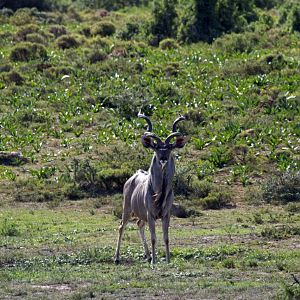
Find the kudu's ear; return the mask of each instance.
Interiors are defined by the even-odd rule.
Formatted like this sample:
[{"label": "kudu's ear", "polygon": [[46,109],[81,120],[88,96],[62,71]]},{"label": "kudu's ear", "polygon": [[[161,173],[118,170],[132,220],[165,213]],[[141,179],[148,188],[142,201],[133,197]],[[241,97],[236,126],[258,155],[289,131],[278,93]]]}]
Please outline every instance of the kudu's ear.
[{"label": "kudu's ear", "polygon": [[176,148],[183,148],[185,145],[187,141],[187,139],[182,136],[178,136],[180,137],[176,137],[176,139],[174,143],[173,142],[173,147]]},{"label": "kudu's ear", "polygon": [[141,138],[142,143],[144,147],[149,148],[155,148],[155,145],[153,139],[150,137],[145,135],[144,134]]}]

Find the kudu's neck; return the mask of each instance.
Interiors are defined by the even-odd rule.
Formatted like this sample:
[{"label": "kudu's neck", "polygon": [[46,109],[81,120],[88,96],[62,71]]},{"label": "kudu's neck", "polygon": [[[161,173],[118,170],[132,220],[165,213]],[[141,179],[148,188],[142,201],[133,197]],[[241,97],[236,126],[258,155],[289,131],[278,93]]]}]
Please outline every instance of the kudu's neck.
[{"label": "kudu's neck", "polygon": [[149,170],[150,181],[153,188],[155,192],[160,192],[163,188],[164,185],[170,185],[172,181],[175,171],[175,162],[173,157],[171,153],[168,161],[164,167],[163,169],[162,167],[156,155],[157,154],[154,154],[152,160]]}]

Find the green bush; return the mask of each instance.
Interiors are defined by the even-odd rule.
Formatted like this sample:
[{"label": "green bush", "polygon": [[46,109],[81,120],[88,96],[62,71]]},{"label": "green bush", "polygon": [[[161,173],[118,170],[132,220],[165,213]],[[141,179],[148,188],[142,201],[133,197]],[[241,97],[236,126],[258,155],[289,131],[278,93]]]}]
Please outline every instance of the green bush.
[{"label": "green bush", "polygon": [[20,234],[20,232],[17,227],[16,223],[14,223],[6,218],[5,218],[3,222],[0,227],[0,235],[3,236],[7,236],[12,237],[21,235]]},{"label": "green bush", "polygon": [[43,45],[34,43],[27,42],[23,42],[16,45],[12,50],[10,54],[10,59],[13,61],[26,61],[38,59],[46,59],[47,57],[47,53],[46,49]]},{"label": "green bush", "polygon": [[276,226],[264,228],[261,232],[261,236],[268,239],[272,239],[279,240],[287,238],[294,236],[299,236],[300,234],[300,229],[297,227],[293,227],[286,225],[282,225],[280,226]]},{"label": "green bush", "polygon": [[229,206],[231,203],[231,196],[229,193],[225,192],[211,192],[208,196],[203,199],[202,198],[199,202],[202,208],[205,209],[220,209]]},{"label": "green bush", "polygon": [[4,8],[2,7],[8,8],[14,10],[16,10],[20,8],[29,7],[35,7],[40,10],[45,10],[50,9],[51,6],[50,5],[51,1],[47,0],[2,0],[0,4],[0,9]]},{"label": "green bush", "polygon": [[77,48],[79,46],[79,42],[78,41],[74,36],[70,35],[63,35],[59,37],[58,38],[56,41],[57,46],[62,49]]},{"label": "green bush", "polygon": [[104,52],[100,50],[95,50],[90,53],[89,53],[88,57],[88,61],[91,63],[95,63],[100,61],[104,61],[107,57],[107,54]]},{"label": "green bush", "polygon": [[32,23],[36,22],[35,21],[31,10],[27,8],[21,8],[23,9],[18,9],[13,16],[11,16],[9,20],[10,22],[11,23],[17,26],[20,26]]},{"label": "green bush", "polygon": [[29,34],[38,33],[40,31],[40,27],[38,25],[34,24],[29,24],[24,26],[23,26],[17,31],[16,36],[17,40],[22,41],[26,41],[27,39],[27,35]]},{"label": "green bush", "polygon": [[263,188],[263,199],[268,203],[280,203],[285,204],[291,202],[300,202],[300,172],[292,173],[288,172],[269,179],[264,183]]},{"label": "green bush", "polygon": [[12,9],[6,7],[2,8],[0,5],[0,16],[7,17],[9,17],[13,15],[14,13]]},{"label": "green bush", "polygon": [[291,202],[287,204],[285,208],[285,210],[291,213],[300,213],[300,203]]},{"label": "green bush", "polygon": [[114,192],[118,192],[122,191],[124,184],[128,178],[132,175],[132,171],[128,169],[124,168],[97,168],[91,165],[88,160],[82,161],[74,160],[74,181],[80,189],[93,196],[93,195]]},{"label": "green bush", "polygon": [[96,0],[92,1],[88,0],[75,0],[76,4],[81,8],[85,8],[88,7],[94,9],[105,9],[110,11],[113,10],[118,10],[124,8],[128,6],[134,6],[147,5],[151,1],[147,0],[113,0],[115,1],[107,0]]},{"label": "green bush", "polygon": [[13,83],[17,85],[21,85],[25,81],[22,75],[19,73],[15,71],[11,71],[9,72],[2,77],[4,77],[4,81],[8,83],[8,84]]},{"label": "green bush", "polygon": [[95,24],[91,29],[92,36],[93,35],[108,36],[110,36],[114,34],[116,30],[116,28],[114,24],[110,22],[107,22],[103,21]]},{"label": "green bush", "polygon": [[47,40],[46,39],[43,35],[36,33],[29,33],[31,34],[27,34],[26,39],[26,41],[33,43],[37,43],[46,45],[47,44]]},{"label": "green bush", "polygon": [[277,5],[280,1],[278,0],[255,0],[255,5],[260,8],[265,8],[270,9]]},{"label": "green bush", "polygon": [[175,5],[177,4],[177,0],[164,0],[162,1],[154,1],[154,7],[152,13],[153,18],[149,25],[148,32],[148,36],[152,36],[152,40],[151,44],[156,47],[160,41],[167,38],[176,38],[176,31],[177,14]]},{"label": "green bush", "polygon": [[300,3],[296,1],[290,0],[289,1],[285,1],[283,5],[280,7],[279,12],[280,16],[279,20],[279,24],[283,25],[285,28],[291,32],[296,31],[300,32]]},{"label": "green bush", "polygon": [[126,23],[125,28],[119,31],[117,35],[117,37],[123,40],[130,40],[140,32],[139,24],[129,22],[131,23]]},{"label": "green bush", "polygon": [[237,52],[243,53],[244,52],[248,53],[252,51],[258,46],[261,41],[262,37],[259,34],[255,33],[249,32],[247,33],[235,33],[227,34],[223,36],[216,39],[213,44],[213,48],[217,50],[221,50],[223,52],[231,54]]},{"label": "green bush", "polygon": [[161,40],[159,44],[159,48],[163,50],[170,49],[174,49],[178,48],[178,44],[177,43],[174,39],[170,38],[165,39]]},{"label": "green bush", "polygon": [[53,25],[49,28],[49,32],[55,36],[55,38],[57,38],[63,35],[66,35],[67,34],[67,30],[65,26],[61,25]]},{"label": "green bush", "polygon": [[199,41],[212,42],[214,38],[219,37],[222,33],[237,32],[241,32],[246,28],[247,24],[257,19],[257,16],[254,9],[254,4],[252,0],[248,1],[240,0],[215,0],[211,1],[201,0],[193,0],[191,5],[187,6],[182,18],[178,36],[181,41],[190,43]]}]

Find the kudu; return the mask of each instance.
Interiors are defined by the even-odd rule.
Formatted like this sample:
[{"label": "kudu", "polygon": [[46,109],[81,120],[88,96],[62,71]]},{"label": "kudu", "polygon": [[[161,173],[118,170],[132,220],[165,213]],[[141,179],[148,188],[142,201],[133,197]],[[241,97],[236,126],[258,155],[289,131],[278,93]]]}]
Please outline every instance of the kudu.
[{"label": "kudu", "polygon": [[[156,244],[155,221],[162,218],[162,227],[166,253],[166,261],[170,263],[169,240],[168,234],[170,219],[170,213],[174,197],[172,186],[172,181],[175,171],[175,162],[171,152],[176,148],[181,148],[185,145],[186,141],[182,133],[177,132],[177,123],[186,119],[182,116],[173,121],[172,132],[166,139],[164,143],[156,134],[152,133],[152,123],[148,117],[139,113],[137,117],[145,119],[148,125],[147,131],[142,135],[141,140],[144,147],[152,149],[154,153],[150,167],[148,172],[139,169],[134,175],[127,180],[124,186],[123,195],[124,196],[122,220],[119,229],[119,233],[115,256],[115,263],[119,263],[120,259],[120,246],[125,227],[131,217],[134,216],[138,218],[137,225],[138,225],[141,239],[144,249],[144,256],[155,265],[156,259],[155,248]],[[151,258],[144,232],[144,225],[148,222],[150,232],[152,248],[152,260]],[[175,141],[171,142],[175,137]]]}]

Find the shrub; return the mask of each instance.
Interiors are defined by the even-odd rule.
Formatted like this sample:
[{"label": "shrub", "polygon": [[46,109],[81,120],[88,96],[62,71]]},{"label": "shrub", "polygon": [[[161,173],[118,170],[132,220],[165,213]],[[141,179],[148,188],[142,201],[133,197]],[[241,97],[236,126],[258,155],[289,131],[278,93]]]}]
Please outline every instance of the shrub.
[{"label": "shrub", "polygon": [[253,187],[248,187],[245,192],[245,198],[244,196],[245,201],[249,204],[256,205],[262,204],[263,202],[263,192],[261,187],[255,186],[251,186]]},{"label": "shrub", "polygon": [[168,39],[161,40],[159,44],[159,48],[161,48],[163,50],[170,49],[174,49],[178,48],[178,45],[175,40],[171,38],[166,38]]},{"label": "shrub", "polygon": [[16,10],[20,8],[35,7],[40,10],[46,10],[50,8],[50,4],[49,6],[50,1],[48,0],[3,0],[0,5],[0,9],[3,7],[8,8],[14,10]]},{"label": "shrub", "polygon": [[104,52],[100,50],[96,50],[92,52],[88,55],[88,61],[91,63],[95,63],[100,61],[104,61],[107,57],[107,54]]},{"label": "shrub", "polygon": [[62,49],[77,48],[79,46],[79,42],[78,41],[74,36],[70,35],[61,35],[56,41],[57,46]]},{"label": "shrub", "polygon": [[213,48],[220,50],[227,53],[242,52],[240,53],[246,52],[248,53],[255,49],[255,47],[259,44],[261,40],[261,35],[260,37],[257,33],[253,33],[249,32],[251,33],[233,33],[225,35],[216,39],[213,44]]},{"label": "shrub", "polygon": [[297,227],[293,227],[286,225],[280,225],[282,226],[277,226],[264,228],[261,232],[261,236],[268,239],[273,239],[278,240],[288,238],[292,236],[295,236],[300,235],[300,229]]},{"label": "shrub", "polygon": [[156,41],[157,45],[163,39],[172,37],[175,38],[176,36],[176,25],[177,13],[175,7],[177,0],[163,0],[162,3],[158,1],[154,1],[154,7],[152,12],[153,18],[149,25],[148,32],[149,30],[148,36],[152,35],[152,41]]},{"label": "shrub", "polygon": [[300,5],[298,2],[294,1],[286,1],[280,8],[279,12],[280,14],[279,23],[283,25],[288,30],[291,32],[296,31],[300,31]]},{"label": "shrub", "polygon": [[24,78],[17,72],[16,71],[12,71],[4,75],[4,80],[8,83],[15,83],[16,85],[20,85],[24,82]]},{"label": "shrub", "polygon": [[61,37],[59,36],[65,35],[67,34],[67,30],[66,30],[65,26],[61,25],[54,25],[49,28],[49,32],[53,34],[55,37],[56,38]]},{"label": "shrub", "polygon": [[268,203],[281,203],[285,204],[291,202],[296,202],[300,201],[300,171],[295,173],[285,173],[272,178],[265,182],[263,186],[263,199]]},{"label": "shrub", "polygon": [[0,16],[9,17],[13,15],[14,14],[13,10],[6,7],[5,7],[1,9],[1,6],[0,8]]},{"label": "shrub", "polygon": [[45,44],[47,43],[45,37],[40,34],[36,33],[29,33],[31,34],[27,34],[26,39],[28,42],[35,43]]},{"label": "shrub", "polygon": [[82,28],[81,28],[79,32],[81,34],[85,36],[86,37],[90,37],[91,35],[91,28],[86,26]]},{"label": "shrub", "polygon": [[109,45],[110,45],[106,38],[103,38],[99,36],[97,36],[89,40],[89,44],[94,47],[100,48],[104,49],[108,51],[110,50]]},{"label": "shrub", "polygon": [[18,229],[16,224],[10,221],[9,222],[7,218],[5,218],[2,225],[1,224],[0,231],[0,235],[3,236],[7,236],[11,237],[20,235],[20,233]]},{"label": "shrub", "polygon": [[15,13],[10,19],[10,22],[15,25],[20,26],[32,23],[34,22],[34,20],[32,16],[31,10],[27,8],[23,8],[25,9],[20,9],[17,11]]},{"label": "shrub", "polygon": [[16,45],[12,50],[10,55],[10,59],[13,61],[26,61],[43,58],[42,59],[48,58],[47,57],[47,52],[44,46],[40,44],[32,43],[28,42],[24,42]]},{"label": "shrub", "polygon": [[30,34],[34,33],[38,33],[40,30],[39,26],[35,24],[29,24],[24,26],[23,26],[17,31],[16,36],[17,40],[22,41],[26,41],[27,39],[27,35]]},{"label": "shrub", "polygon": [[255,5],[260,8],[265,8],[270,9],[277,5],[279,1],[277,0],[255,0]]},{"label": "shrub", "polygon": [[8,64],[3,64],[5,65],[0,65],[0,73],[4,72],[8,72],[11,71],[12,67]]},{"label": "shrub", "polygon": [[139,25],[135,23],[126,23],[125,28],[118,32],[118,38],[125,40],[129,40],[133,38],[133,37],[139,33],[140,29],[139,30]]},{"label": "shrub", "polygon": [[297,203],[291,202],[287,204],[285,208],[285,210],[291,213],[300,213],[300,203]]},{"label": "shrub", "polygon": [[82,190],[91,195],[113,192],[122,191],[123,186],[126,181],[131,175],[132,171],[125,168],[113,168],[97,169],[93,166],[91,166],[88,160],[82,161],[74,160],[74,181],[78,186]]},{"label": "shrub", "polygon": [[213,192],[203,199],[200,200],[200,205],[201,205],[203,209],[220,209],[229,206],[231,203],[231,196],[229,193],[223,192]]},{"label": "shrub", "polygon": [[99,22],[94,25],[91,30],[92,35],[109,36],[113,35],[115,33],[116,29],[114,24],[110,22],[106,22],[102,21],[104,22]]},{"label": "shrub", "polygon": [[186,7],[186,10],[181,20],[181,25],[179,29],[179,39],[184,42],[194,42],[201,41],[212,42],[214,38],[219,37],[222,33],[235,32],[242,32],[248,23],[254,21],[257,17],[254,8],[253,0],[248,1],[238,0],[215,0],[211,1],[201,0],[193,0],[191,5]]}]

